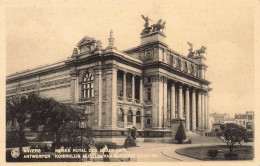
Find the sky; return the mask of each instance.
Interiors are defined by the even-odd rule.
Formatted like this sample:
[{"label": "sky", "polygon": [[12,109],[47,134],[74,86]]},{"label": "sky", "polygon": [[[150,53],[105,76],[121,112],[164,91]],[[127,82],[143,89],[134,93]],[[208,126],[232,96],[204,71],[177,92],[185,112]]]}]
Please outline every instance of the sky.
[{"label": "sky", "polygon": [[254,110],[254,5],[248,1],[236,0],[222,1],[200,0],[196,1],[186,0],[168,0],[160,1],[136,0],[132,1],[128,0],[122,1],[105,0],[95,1],[72,1],[68,0],[58,1],[20,1],[16,4],[12,1],[7,2],[6,15],[6,73],[7,75],[27,69],[31,69],[42,65],[49,64],[68,58],[72,53],[73,49],[82,38],[87,35],[101,41],[104,49],[108,44],[109,31],[113,29],[115,40],[115,46],[120,50],[131,48],[140,45],[140,34],[143,28],[144,22],[140,15],[148,16],[152,20],[151,24],[156,23],[160,18],[167,23],[164,32],[167,36],[166,41],[170,48],[186,56],[189,48],[187,41],[193,43],[196,50],[203,45],[207,47],[207,52],[205,55],[208,68],[206,75],[207,79],[212,82],[210,86],[213,90],[210,93],[210,112],[228,113],[232,115],[235,113],[244,113],[248,111]]}]

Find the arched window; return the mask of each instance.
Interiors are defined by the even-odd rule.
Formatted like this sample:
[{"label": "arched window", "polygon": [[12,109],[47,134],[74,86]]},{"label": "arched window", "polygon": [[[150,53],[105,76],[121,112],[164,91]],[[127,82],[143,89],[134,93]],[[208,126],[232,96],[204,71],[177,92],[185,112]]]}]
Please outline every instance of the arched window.
[{"label": "arched window", "polygon": [[140,111],[137,111],[136,114],[136,123],[141,123],[141,119],[140,115],[141,115]]},{"label": "arched window", "polygon": [[94,77],[92,73],[90,72],[85,72],[87,73],[83,76],[82,89],[82,98],[89,98],[94,96],[93,83],[94,85],[93,81],[94,83]]},{"label": "arched window", "polygon": [[133,113],[130,109],[127,114],[127,122],[133,122]]}]

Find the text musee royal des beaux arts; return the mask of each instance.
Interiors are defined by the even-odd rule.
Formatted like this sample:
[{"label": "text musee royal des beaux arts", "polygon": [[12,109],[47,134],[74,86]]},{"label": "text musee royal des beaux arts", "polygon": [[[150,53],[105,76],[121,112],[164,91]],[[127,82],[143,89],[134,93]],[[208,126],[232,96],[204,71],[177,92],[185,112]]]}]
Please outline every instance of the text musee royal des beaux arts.
[{"label": "text musee royal des beaux arts", "polygon": [[[81,153],[87,153],[87,149],[80,149],[62,148],[60,149],[55,149],[55,154],[54,158],[82,158],[80,157],[87,158],[101,158],[105,156],[104,153],[107,152],[111,152],[116,154],[122,152],[126,152],[127,150],[123,148],[121,149],[110,149],[106,148],[104,149],[100,149],[101,154],[97,154],[98,150],[94,148],[89,149],[89,154],[85,154],[82,156],[81,157]],[[23,150],[24,154],[25,153],[23,158],[51,158],[51,155],[47,154],[41,154],[41,149],[31,149],[27,150]],[[121,156],[116,156],[118,155],[110,156],[109,154],[109,157],[123,157]]]}]

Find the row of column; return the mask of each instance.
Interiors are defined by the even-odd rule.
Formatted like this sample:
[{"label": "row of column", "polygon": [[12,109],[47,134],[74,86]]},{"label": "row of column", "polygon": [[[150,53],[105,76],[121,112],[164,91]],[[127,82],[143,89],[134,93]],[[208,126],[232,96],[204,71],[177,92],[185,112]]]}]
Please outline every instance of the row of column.
[{"label": "row of column", "polygon": [[[126,95],[126,73],[127,72],[123,71],[123,99],[125,102],[127,98]],[[137,76],[133,75],[132,76],[132,102],[135,102],[135,77]],[[140,98],[140,102],[144,101],[143,100],[143,97],[142,92],[143,88],[142,88],[143,86],[142,77],[140,77],[140,83],[139,87],[140,86],[139,90]]]},{"label": "row of column", "polygon": [[[141,111],[140,119],[141,121],[141,129],[144,129],[144,120],[145,122],[144,115],[144,111]],[[124,128],[127,128],[128,127],[127,122],[128,124],[127,119],[127,114],[124,114]],[[133,115],[133,126],[136,126],[136,115]]]},{"label": "row of column", "polygon": [[[191,91],[191,95],[190,92],[190,88],[187,86],[185,86],[185,90],[183,94],[183,85],[179,84],[178,89],[178,95],[177,103],[175,97],[176,97],[175,86],[176,88],[174,81],[171,85],[171,98],[170,102],[171,108],[171,119],[178,118],[185,118],[185,125],[186,131],[194,130],[199,129],[209,129],[209,117],[208,119],[209,113],[209,103],[208,105],[209,100],[209,96],[207,92],[203,92],[199,90],[193,89]],[[178,104],[176,108],[175,104]],[[183,107],[183,103],[185,104]],[[176,113],[177,111],[177,115],[175,115]],[[183,100],[184,98],[185,102]],[[191,97],[191,102],[190,100]],[[185,116],[184,114],[185,111]]]}]

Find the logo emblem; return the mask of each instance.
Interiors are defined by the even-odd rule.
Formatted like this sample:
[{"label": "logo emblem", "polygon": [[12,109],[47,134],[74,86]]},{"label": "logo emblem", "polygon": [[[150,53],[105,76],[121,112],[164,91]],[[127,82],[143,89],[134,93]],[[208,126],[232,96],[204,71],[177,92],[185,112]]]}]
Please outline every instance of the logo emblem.
[{"label": "logo emblem", "polygon": [[14,158],[18,158],[20,154],[19,150],[17,149],[13,149],[11,152],[11,156]]}]

